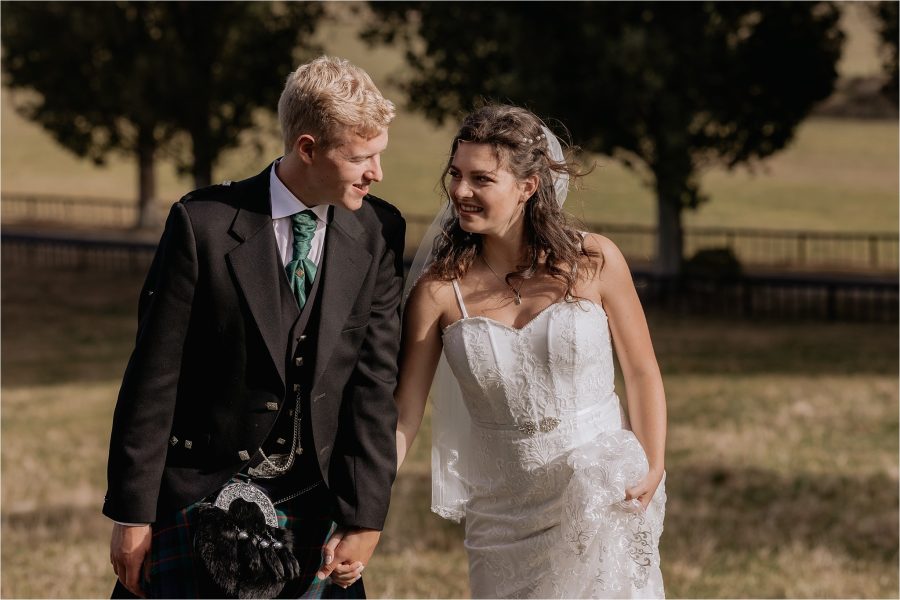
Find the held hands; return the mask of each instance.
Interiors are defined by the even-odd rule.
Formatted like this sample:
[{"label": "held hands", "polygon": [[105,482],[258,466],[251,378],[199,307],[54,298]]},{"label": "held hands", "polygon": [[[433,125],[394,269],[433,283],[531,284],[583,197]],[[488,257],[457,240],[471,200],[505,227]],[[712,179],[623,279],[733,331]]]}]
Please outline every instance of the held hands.
[{"label": "held hands", "polygon": [[664,471],[663,469],[653,469],[651,468],[647,475],[639,482],[634,486],[625,490],[626,495],[625,500],[630,501],[636,499],[640,502],[644,510],[646,510],[662,479]]},{"label": "held hands", "polygon": [[110,560],[114,571],[118,578],[129,591],[143,599],[145,595],[140,586],[142,568],[144,567],[145,559],[149,552],[151,544],[151,525],[143,525],[131,526],[114,523],[110,544]]},{"label": "held hands", "polygon": [[333,582],[345,589],[354,583],[360,578],[365,566],[369,561],[379,540],[381,532],[377,530],[365,529],[343,529],[339,528],[332,536],[324,548],[324,565],[317,573],[317,578],[323,580],[330,576]]}]

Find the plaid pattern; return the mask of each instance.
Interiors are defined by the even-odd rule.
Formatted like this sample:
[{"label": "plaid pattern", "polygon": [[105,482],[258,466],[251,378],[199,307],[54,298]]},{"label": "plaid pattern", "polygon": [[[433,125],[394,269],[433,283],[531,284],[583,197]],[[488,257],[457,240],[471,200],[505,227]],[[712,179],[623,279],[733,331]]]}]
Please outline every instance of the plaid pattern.
[{"label": "plaid pattern", "polygon": [[[171,518],[154,523],[149,566],[144,572],[142,587],[148,598],[217,598],[223,595],[212,582],[193,550],[193,527],[197,514],[198,503],[176,512]],[[365,598],[362,580],[345,590],[328,580],[316,581],[315,574],[322,562],[321,550],[336,526],[331,519],[329,498],[325,486],[321,486],[303,495],[276,506],[280,526],[294,531],[294,552],[301,566],[302,577],[287,583],[279,598]]]}]

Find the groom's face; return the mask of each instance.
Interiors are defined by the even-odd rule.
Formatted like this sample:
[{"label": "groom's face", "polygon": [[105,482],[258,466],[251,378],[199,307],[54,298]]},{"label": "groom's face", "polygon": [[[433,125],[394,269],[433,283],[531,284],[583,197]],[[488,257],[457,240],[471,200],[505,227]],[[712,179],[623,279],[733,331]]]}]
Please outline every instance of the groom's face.
[{"label": "groom's face", "polygon": [[375,137],[367,138],[351,132],[344,132],[333,146],[313,154],[310,177],[313,198],[309,199],[318,204],[324,203],[338,205],[353,211],[359,209],[372,183],[381,181],[383,176],[380,161],[388,143],[388,129],[383,129]]}]

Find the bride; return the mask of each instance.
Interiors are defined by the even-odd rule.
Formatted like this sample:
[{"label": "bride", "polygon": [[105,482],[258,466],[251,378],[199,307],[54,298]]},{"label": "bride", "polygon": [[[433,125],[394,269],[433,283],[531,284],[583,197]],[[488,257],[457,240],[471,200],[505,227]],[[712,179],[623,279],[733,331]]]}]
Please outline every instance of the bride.
[{"label": "bride", "polygon": [[[427,235],[408,280],[414,282],[405,308],[401,375],[396,394],[399,411],[397,438],[398,460],[401,464],[421,424],[429,389],[433,390],[433,511],[446,518],[464,521],[472,597],[662,597],[664,593],[657,546],[663,526],[666,417],[664,391],[645,320],[625,259],[608,238],[579,232],[569,225],[561,209],[571,172],[556,136],[531,112],[514,106],[489,105],[468,116],[454,139],[442,184],[450,202],[437,220],[433,243]],[[627,396],[627,412],[614,392],[613,342],[623,372]]]}]

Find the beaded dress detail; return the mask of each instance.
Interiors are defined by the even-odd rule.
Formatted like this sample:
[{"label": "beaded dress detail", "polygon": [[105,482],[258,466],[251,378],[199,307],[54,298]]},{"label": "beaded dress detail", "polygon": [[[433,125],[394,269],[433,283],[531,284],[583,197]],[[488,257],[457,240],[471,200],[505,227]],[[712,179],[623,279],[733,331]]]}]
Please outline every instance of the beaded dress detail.
[{"label": "beaded dress detail", "polygon": [[467,497],[458,514],[442,514],[450,518],[464,517],[472,597],[509,598],[655,598],[664,596],[658,549],[666,498],[663,480],[645,512],[637,501],[625,502],[625,488],[637,483],[649,470],[646,455],[631,430],[614,387],[614,365],[607,316],[602,306],[588,300],[561,301],[547,307],[521,328],[513,328],[487,317],[468,317],[457,282],[452,282],[464,317],[443,330],[444,358],[458,381],[471,425],[467,435],[470,447],[461,449],[467,465],[460,477],[464,482]]}]

